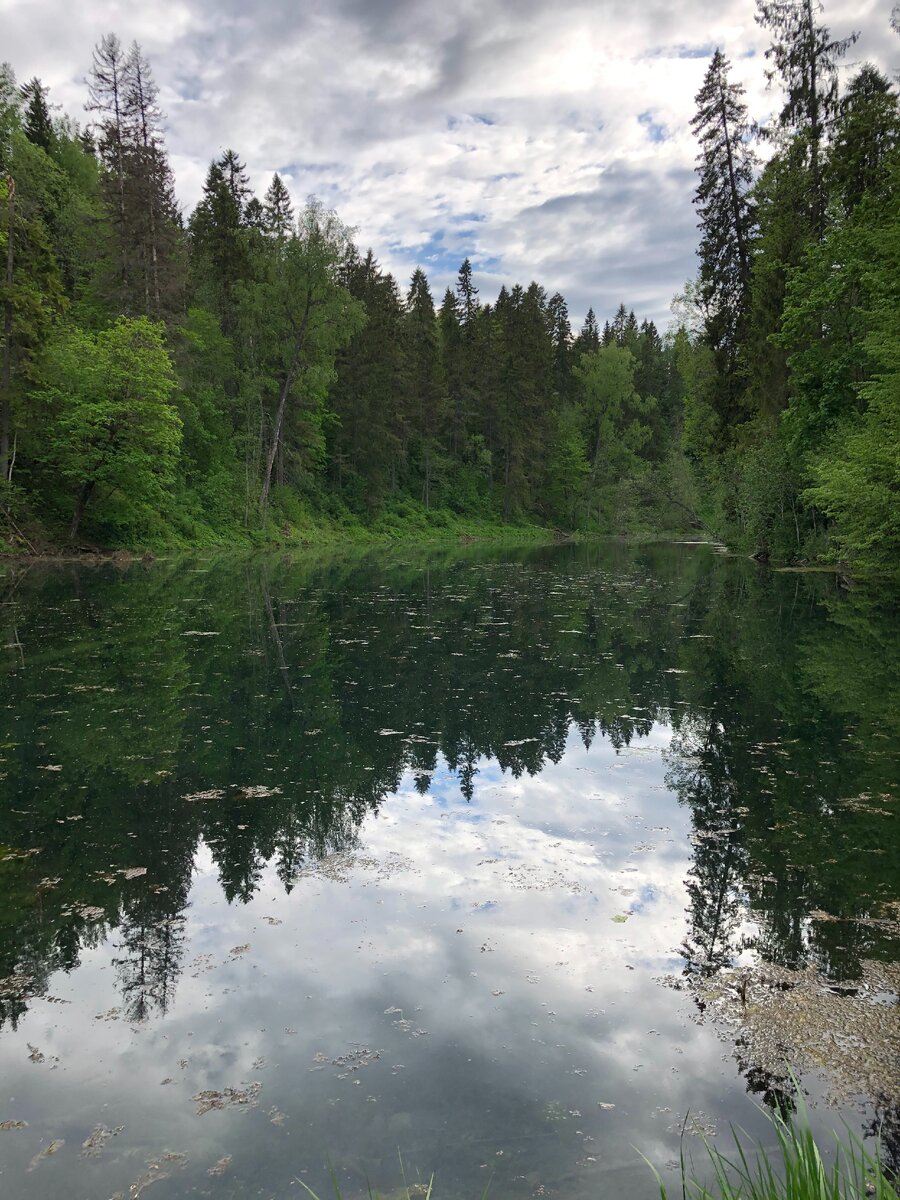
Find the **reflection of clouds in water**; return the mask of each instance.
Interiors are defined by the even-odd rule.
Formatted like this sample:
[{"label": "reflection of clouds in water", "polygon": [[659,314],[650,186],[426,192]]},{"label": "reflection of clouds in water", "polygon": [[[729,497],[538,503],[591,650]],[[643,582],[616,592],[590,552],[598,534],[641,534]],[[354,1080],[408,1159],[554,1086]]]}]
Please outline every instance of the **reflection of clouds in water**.
[{"label": "reflection of clouds in water", "polygon": [[[486,1157],[497,1171],[493,1194],[515,1191],[517,1175],[535,1173],[540,1182],[578,1178],[577,1190],[602,1192],[612,1179],[634,1196],[653,1195],[652,1181],[632,1145],[662,1164],[673,1156],[678,1139],[668,1126],[689,1106],[753,1122],[745,1097],[723,1087],[722,1045],[694,1021],[689,999],[657,984],[684,934],[689,817],[664,786],[666,730],[657,727],[624,755],[599,737],[588,752],[573,731],[560,762],[516,779],[483,762],[471,804],[461,797],[457,778],[440,759],[427,795],[416,791],[413,772],[361,829],[358,851],[338,857],[340,869],[310,869],[287,895],[273,865],[263,866],[255,898],[247,905],[225,903],[212,853],[200,842],[187,917],[188,951],[175,1005],[165,1021],[130,1031],[122,1020],[94,1021],[92,1016],[117,1006],[107,945],[84,955],[75,1003],[60,1014],[57,1036],[31,1039],[65,1058],[72,1111],[90,1115],[51,1132],[78,1144],[101,1113],[142,1132],[149,1151],[190,1146],[199,1171],[232,1153],[235,1176],[278,1189],[284,1182],[284,1132],[265,1115],[274,1107],[312,1168],[326,1155],[394,1181],[386,1150],[399,1145],[408,1160],[469,1192],[481,1181]],[[242,1114],[196,1114],[194,1094],[260,1081],[260,1109]],[[11,1094],[29,1095],[28,1064],[9,1061]],[[379,1053],[351,1071],[333,1062],[361,1049]],[[109,1178],[118,1188],[130,1182],[113,1171]],[[26,1020],[40,1026],[38,1007]]]}]

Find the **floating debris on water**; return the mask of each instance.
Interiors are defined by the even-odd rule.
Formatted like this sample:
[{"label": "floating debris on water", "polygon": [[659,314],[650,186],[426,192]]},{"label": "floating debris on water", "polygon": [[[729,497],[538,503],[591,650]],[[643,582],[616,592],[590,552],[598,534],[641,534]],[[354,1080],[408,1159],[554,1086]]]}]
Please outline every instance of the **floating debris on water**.
[{"label": "floating debris on water", "polygon": [[125,1126],[121,1125],[112,1129],[99,1124],[82,1144],[80,1157],[97,1157],[110,1139],[123,1132]]},{"label": "floating debris on water", "polygon": [[237,1087],[226,1087],[220,1091],[211,1089],[204,1090],[194,1095],[192,1099],[197,1105],[196,1115],[202,1115],[214,1110],[221,1110],[232,1107],[250,1108],[258,1106],[262,1083],[257,1080]]}]

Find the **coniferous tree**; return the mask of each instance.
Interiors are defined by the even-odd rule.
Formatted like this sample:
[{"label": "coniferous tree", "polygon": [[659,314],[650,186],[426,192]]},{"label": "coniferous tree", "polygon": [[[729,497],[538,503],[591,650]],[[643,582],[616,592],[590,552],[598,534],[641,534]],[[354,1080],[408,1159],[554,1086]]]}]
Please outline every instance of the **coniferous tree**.
[{"label": "coniferous tree", "polygon": [[733,371],[749,304],[751,212],[748,197],[753,175],[753,157],[749,145],[749,130],[742,86],[728,81],[729,62],[717,48],[696,98],[697,110],[691,124],[700,146],[697,169],[699,180],[694,199],[701,231],[699,280],[706,317],[706,335],[712,348],[721,355],[723,375]]},{"label": "coniferous tree", "polygon": [[129,52],[125,83],[125,102],[128,119],[128,137],[126,158],[129,234],[143,293],[143,311],[157,317],[173,311],[182,282],[180,264],[177,260],[178,218],[173,179],[163,139],[162,116],[158,103],[158,90],[149,65],[138,44],[134,42]]},{"label": "coniferous tree", "polygon": [[26,137],[33,143],[45,151],[50,151],[53,135],[53,127],[47,97],[47,88],[42,85],[39,79],[34,77],[21,88],[23,104],[22,127]]},{"label": "coniferous tree", "polygon": [[435,468],[438,451],[438,435],[444,413],[446,395],[438,327],[432,295],[424,272],[418,267],[413,274],[406,299],[404,368],[408,418],[420,457],[421,475],[421,501],[430,508],[435,480]]},{"label": "coniferous tree", "polygon": [[92,64],[88,79],[88,111],[95,114],[94,131],[98,156],[103,168],[103,193],[109,209],[111,229],[115,240],[115,282],[112,293],[121,311],[126,311],[132,281],[129,257],[130,244],[127,215],[126,186],[126,149],[130,135],[127,99],[128,79],[128,60],[116,34],[108,34],[103,37],[94,50]]},{"label": "coniferous tree", "polygon": [[265,194],[263,202],[263,227],[270,236],[280,239],[288,237],[294,226],[294,213],[289,193],[278,173],[276,172]]},{"label": "coniferous tree", "polygon": [[95,49],[89,80],[89,111],[95,113],[98,152],[103,169],[103,185],[115,246],[116,272],[110,295],[116,308],[127,314],[141,313],[158,316],[171,311],[181,282],[176,251],[178,228],[172,176],[164,146],[157,90],[151,70],[136,42],[126,54],[115,34],[105,35]]},{"label": "coniferous tree", "polygon": [[573,357],[576,364],[584,353],[592,353],[598,349],[601,343],[601,336],[593,307],[589,307],[581,329],[575,341],[573,349]]},{"label": "coniferous tree", "polygon": [[868,193],[872,197],[884,197],[891,183],[890,158],[900,143],[900,113],[897,94],[887,78],[870,63],[865,63],[852,78],[840,102],[828,164],[828,180],[835,197],[846,213],[851,213]]},{"label": "coniferous tree", "polygon": [[190,218],[189,229],[193,282],[198,296],[219,318],[226,335],[234,337],[238,330],[238,288],[250,279],[249,244],[245,235],[246,227],[247,191],[243,172],[234,168],[238,158],[230,150],[210,164],[204,184],[202,197]]},{"label": "coniferous tree", "polygon": [[799,135],[804,145],[806,165],[809,175],[809,197],[807,206],[813,231],[818,238],[823,235],[827,200],[824,173],[824,149],[838,110],[838,62],[859,36],[855,32],[843,39],[832,39],[827,27],[816,22],[822,8],[817,0],[758,0],[757,22],[773,34],[773,43],[765,54],[774,64],[767,74],[770,81],[777,76],[783,85],[784,101],[779,117],[779,128],[790,136]]}]

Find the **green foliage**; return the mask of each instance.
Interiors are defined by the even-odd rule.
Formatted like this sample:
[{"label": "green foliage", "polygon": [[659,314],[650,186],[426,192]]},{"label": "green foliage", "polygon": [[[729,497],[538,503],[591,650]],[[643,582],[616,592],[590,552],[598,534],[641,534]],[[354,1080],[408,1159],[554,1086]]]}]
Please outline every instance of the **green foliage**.
[{"label": "green foliage", "polygon": [[640,453],[650,439],[651,429],[642,419],[656,406],[654,397],[640,397],[634,386],[636,361],[631,351],[613,342],[592,353],[583,355],[574,373],[584,389],[587,436],[592,455],[592,462],[588,487],[588,508],[595,506],[598,520],[615,520],[620,498],[620,485],[640,476],[644,469]]},{"label": "green foliage", "polygon": [[[845,556],[861,567],[884,567],[897,557],[896,205],[900,127],[896,88],[868,63],[838,92],[837,65],[851,38],[832,38],[810,0],[759,0],[759,21],[772,35],[770,79],[785,89],[766,164],[759,176],[743,94],[721,50],[714,51],[697,96],[699,271],[677,302],[678,330],[664,337],[623,302],[601,325],[592,307],[574,337],[566,300],[535,282],[502,288],[492,304],[479,295],[476,260],[466,257],[437,311],[425,271],[416,269],[407,296],[369,251],[362,257],[340,219],[313,199],[298,212],[279,174],[257,198],[238,152],[228,148],[210,164],[199,203],[184,226],[176,209],[156,86],[143,51],[108,34],[96,47],[88,80],[92,134],[60,116],[38,77],[19,88],[10,67],[0,69],[0,293],[4,331],[0,372],[0,470],[10,534],[21,544],[22,522],[56,540],[65,521],[77,532],[86,505],[90,537],[115,545],[139,539],[159,546],[388,535],[514,522],[598,533],[704,528],[735,546],[771,559]],[[142,351],[146,371],[156,351],[167,359],[166,400],[131,424],[133,442],[103,435],[102,406],[126,405],[124,388],[106,379],[91,410],[91,374],[78,349],[105,347],[120,317],[162,319]],[[149,412],[168,414],[155,432]]]},{"label": "green foliage", "polygon": [[[771,1125],[776,1147],[770,1150],[764,1145],[749,1146],[738,1130],[733,1130],[735,1149],[730,1156],[703,1139],[709,1168],[700,1178],[681,1156],[682,1194],[702,1200],[858,1200],[866,1195],[881,1200],[897,1200],[898,1194],[880,1162],[877,1144],[872,1152],[852,1133],[843,1143],[837,1139],[830,1165],[826,1162],[809,1125],[808,1116],[802,1103],[793,1119],[765,1109],[761,1111]],[[667,1200],[667,1190],[653,1165],[662,1200]]]},{"label": "green foliage", "polygon": [[65,484],[73,505],[70,535],[74,538],[89,500],[101,508],[101,519],[124,530],[146,523],[149,511],[165,502],[166,487],[173,482],[181,441],[182,422],[172,402],[177,383],[161,326],[143,318],[120,318],[112,327],[95,335],[80,329],[62,329],[46,350],[43,387],[33,395],[39,406],[35,419],[48,430],[43,440],[42,465]]}]

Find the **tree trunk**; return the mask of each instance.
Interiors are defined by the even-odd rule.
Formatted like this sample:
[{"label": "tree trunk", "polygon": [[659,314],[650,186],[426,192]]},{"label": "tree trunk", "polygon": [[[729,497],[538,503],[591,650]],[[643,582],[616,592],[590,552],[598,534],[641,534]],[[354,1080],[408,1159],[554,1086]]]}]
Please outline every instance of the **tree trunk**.
[{"label": "tree trunk", "polygon": [[267,454],[260,503],[263,525],[266,519],[274,465],[282,435],[287,397],[297,372],[305,346],[306,331],[308,326],[311,310],[315,303],[311,295],[307,294],[304,314],[299,326],[291,322],[294,329],[294,354],[281,391],[272,442]]},{"label": "tree trunk", "polygon": [[90,498],[96,483],[92,480],[85,483],[77,499],[70,528],[69,537],[70,542],[74,541],[79,529],[84,510]]},{"label": "tree trunk", "polygon": [[8,205],[7,261],[5,278],[6,292],[6,299],[4,307],[4,335],[2,365],[2,374],[0,374],[0,481],[7,482],[10,477],[11,388],[12,329],[13,319],[12,289],[14,266],[15,183],[11,176],[7,176],[7,185],[9,190]]},{"label": "tree trunk", "polygon": [[281,391],[271,445],[267,453],[260,503],[263,523],[266,519],[275,461],[281,441],[287,397],[295,376],[302,348],[302,334],[292,363],[285,378]]}]

